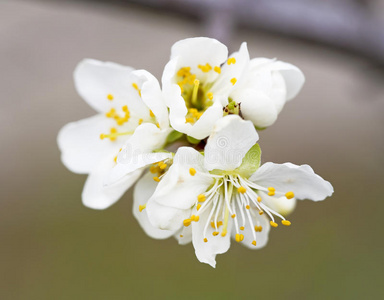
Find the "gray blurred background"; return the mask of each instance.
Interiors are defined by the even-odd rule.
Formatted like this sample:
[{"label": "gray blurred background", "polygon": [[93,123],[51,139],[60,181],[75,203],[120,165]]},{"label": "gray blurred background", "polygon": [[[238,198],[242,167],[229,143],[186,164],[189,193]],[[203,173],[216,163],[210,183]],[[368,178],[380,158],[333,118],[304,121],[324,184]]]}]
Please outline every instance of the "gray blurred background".
[{"label": "gray blurred background", "polygon": [[[384,60],[384,5],[382,1],[297,1],[228,1],[175,1],[30,1],[0,0],[0,133],[1,137],[0,158],[0,299],[335,299],[383,299],[382,274],[384,248],[382,214],[384,203],[382,191],[383,179],[384,75],[382,67]],[[214,269],[197,261],[192,245],[178,246],[175,240],[157,241],[147,237],[133,218],[131,192],[108,210],[96,211],[83,207],[80,196],[86,176],[71,173],[61,163],[56,141],[57,131],[67,123],[95,114],[77,95],[73,84],[72,73],[77,63],[85,57],[111,61],[148,70],[159,78],[169,57],[171,45],[179,39],[203,35],[216,37],[227,43],[231,51],[235,51],[242,41],[247,41],[251,56],[275,57],[299,66],[306,75],[307,82],[298,97],[286,106],[275,125],[261,133],[262,161],[307,163],[335,186],[335,196],[321,203],[301,201],[291,217],[292,227],[272,230],[268,247],[255,252],[234,243],[228,253],[217,257],[218,267]]]}]

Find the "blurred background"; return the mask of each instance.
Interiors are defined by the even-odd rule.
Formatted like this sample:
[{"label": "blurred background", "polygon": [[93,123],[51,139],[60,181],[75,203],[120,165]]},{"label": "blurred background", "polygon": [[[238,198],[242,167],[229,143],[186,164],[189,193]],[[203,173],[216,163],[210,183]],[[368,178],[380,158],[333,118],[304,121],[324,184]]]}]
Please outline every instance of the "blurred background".
[{"label": "blurred background", "polygon": [[[383,136],[384,118],[384,2],[377,0],[321,0],[242,0],[85,1],[0,0],[0,132],[2,139],[0,145],[0,299],[293,299],[383,299],[382,276],[384,242],[381,215],[384,208],[383,185],[384,140]],[[175,240],[156,241],[146,236],[132,216],[132,195],[129,191],[116,205],[104,211],[95,211],[84,207],[81,202],[81,192],[86,176],[73,174],[62,165],[56,142],[57,131],[66,123],[94,115],[92,109],[77,95],[73,84],[72,73],[77,63],[85,57],[111,61],[148,70],[159,78],[169,58],[171,45],[180,39],[201,35],[215,37],[226,43],[232,52],[237,50],[242,41],[247,41],[251,57],[275,57],[299,66],[306,76],[307,82],[298,97],[286,106],[275,125],[261,133],[262,161],[308,163],[335,187],[335,195],[321,203],[302,201],[290,218],[292,227],[272,230],[268,247],[258,251],[252,251],[234,243],[228,253],[217,257],[218,267],[214,269],[197,261],[192,245],[178,246]]]}]

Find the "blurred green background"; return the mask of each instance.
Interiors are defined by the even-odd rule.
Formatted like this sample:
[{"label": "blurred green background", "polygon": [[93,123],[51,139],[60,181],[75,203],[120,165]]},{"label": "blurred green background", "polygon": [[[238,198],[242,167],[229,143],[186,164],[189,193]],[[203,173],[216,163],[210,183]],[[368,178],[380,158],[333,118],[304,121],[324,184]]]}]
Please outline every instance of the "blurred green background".
[{"label": "blurred green background", "polygon": [[237,29],[229,41],[231,51],[236,50],[242,41],[247,41],[251,56],[275,57],[299,66],[306,76],[307,81],[301,94],[286,106],[275,125],[261,133],[262,161],[308,163],[335,187],[335,195],[321,203],[302,201],[290,217],[292,227],[272,229],[268,246],[258,251],[253,251],[234,243],[228,253],[217,257],[217,269],[197,262],[192,245],[180,246],[172,239],[159,242],[146,236],[132,216],[132,196],[130,191],[114,206],[104,211],[95,211],[82,206],[80,195],[86,177],[69,172],[61,163],[56,141],[57,132],[65,123],[94,115],[93,111],[76,93],[71,75],[77,63],[85,57],[112,61],[148,70],[159,78],[169,57],[171,45],[180,39],[204,34],[200,22],[182,15],[145,9],[137,5],[111,6],[101,2],[23,1],[2,0],[0,4],[0,109],[1,159],[0,188],[0,299],[298,299],[383,299],[382,274],[384,248],[382,214],[384,208],[383,185],[384,73],[368,59],[327,47],[266,32]]}]

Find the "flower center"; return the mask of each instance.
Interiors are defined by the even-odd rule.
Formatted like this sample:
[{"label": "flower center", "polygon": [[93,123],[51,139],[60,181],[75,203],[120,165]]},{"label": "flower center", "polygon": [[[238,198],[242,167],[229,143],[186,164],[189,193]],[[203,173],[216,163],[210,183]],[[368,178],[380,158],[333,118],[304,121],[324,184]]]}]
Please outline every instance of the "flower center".
[{"label": "flower center", "polygon": [[[291,223],[280,214],[272,209],[263,201],[266,197],[278,194],[273,187],[264,188],[257,186],[252,182],[238,175],[215,175],[209,174],[215,179],[214,183],[205,193],[201,194],[197,197],[196,204],[197,215],[192,217],[197,220],[203,212],[209,211],[209,215],[204,228],[203,239],[206,243],[208,241],[207,232],[209,225],[214,229],[213,236],[221,235],[222,237],[226,236],[229,221],[232,219],[236,231],[235,240],[240,243],[244,238],[244,229],[248,226],[250,226],[253,238],[252,245],[256,246],[257,234],[262,231],[262,227],[258,217],[265,213],[270,219],[270,223],[273,228],[279,226],[275,221],[275,217],[282,218],[282,225],[289,226]],[[293,191],[285,194],[286,198],[290,199],[294,197]],[[184,226],[189,226],[191,218],[184,220]]]}]

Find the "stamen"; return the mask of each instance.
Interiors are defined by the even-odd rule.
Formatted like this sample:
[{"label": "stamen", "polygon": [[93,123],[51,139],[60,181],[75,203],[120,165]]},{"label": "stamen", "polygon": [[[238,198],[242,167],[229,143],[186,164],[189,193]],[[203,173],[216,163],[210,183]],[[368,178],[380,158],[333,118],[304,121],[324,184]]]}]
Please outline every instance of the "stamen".
[{"label": "stamen", "polygon": [[237,81],[237,79],[235,78],[233,78],[229,81],[234,85],[235,85]]},{"label": "stamen", "polygon": [[159,177],[153,177],[153,180],[157,182],[161,182],[160,181]]},{"label": "stamen", "polygon": [[211,92],[207,93],[207,96],[209,100],[212,100],[213,98],[213,94],[214,93]]},{"label": "stamen", "polygon": [[278,224],[273,221],[270,221],[270,224],[271,226],[276,228],[277,226],[278,228]]},{"label": "stamen", "polygon": [[283,225],[288,226],[292,225],[291,224],[291,222],[287,220],[283,220],[281,221]]},{"label": "stamen", "polygon": [[230,57],[227,61],[227,64],[230,65],[231,64],[235,64],[236,63],[236,59],[233,57],[231,59]]},{"label": "stamen", "polygon": [[191,225],[191,221],[193,220],[189,219],[186,219],[183,221],[183,225],[186,227],[189,227],[187,226]]},{"label": "stamen", "polygon": [[208,242],[207,238],[204,238],[204,241],[205,243]]},{"label": "stamen", "polygon": [[153,114],[152,110],[149,110],[150,117],[153,117],[151,118],[155,117],[154,112]]},{"label": "stamen", "polygon": [[255,229],[256,232],[261,232],[262,230],[262,226],[257,226],[256,224]]},{"label": "stamen", "polygon": [[244,194],[246,192],[246,188],[245,188],[242,186],[241,185],[238,189],[238,192]]},{"label": "stamen", "polygon": [[196,170],[194,168],[190,168],[189,171],[190,175],[193,176],[196,174]]},{"label": "stamen", "polygon": [[285,195],[287,199],[291,199],[294,198],[295,195],[294,194],[291,190],[289,193],[288,191]]},{"label": "stamen", "polygon": [[107,97],[108,100],[111,101],[115,98],[114,97],[112,94],[108,94]]},{"label": "stamen", "polygon": [[183,238],[183,235],[180,235],[180,238]]},{"label": "stamen", "polygon": [[144,210],[146,207],[146,205],[139,205],[139,210],[141,213],[143,209]]},{"label": "stamen", "polygon": [[248,209],[250,209],[250,205],[246,205],[246,209],[250,210]]},{"label": "stamen", "polygon": [[201,195],[198,195],[197,199],[199,202],[203,202],[207,199],[206,198],[204,194],[199,194]]},{"label": "stamen", "polygon": [[231,218],[235,218],[236,216],[236,214],[232,214]]},{"label": "stamen", "polygon": [[198,65],[198,68],[202,70],[202,71],[206,73],[210,71],[212,68],[208,63],[204,66],[205,65]]},{"label": "stamen", "polygon": [[259,196],[258,195],[257,200],[259,203],[262,201],[262,198]]},{"label": "stamen", "polygon": [[214,235],[212,236],[216,236],[220,233],[216,231],[212,233]]},{"label": "stamen", "polygon": [[140,97],[141,97],[141,91],[136,83],[132,83],[132,87],[137,91]]},{"label": "stamen", "polygon": [[241,230],[243,231],[245,228],[244,226],[241,226],[240,229]]},{"label": "stamen", "polygon": [[196,209],[197,209],[198,212],[201,207],[201,204],[198,204]]},{"label": "stamen", "polygon": [[143,123],[143,119],[140,118],[138,122],[139,126],[140,125]]},{"label": "stamen", "polygon": [[268,195],[270,196],[274,196],[275,194],[275,188],[271,187],[268,187],[268,192],[269,190]]},{"label": "stamen", "polygon": [[219,75],[221,72],[221,68],[219,66],[215,66],[214,69],[214,71],[218,73]]}]

